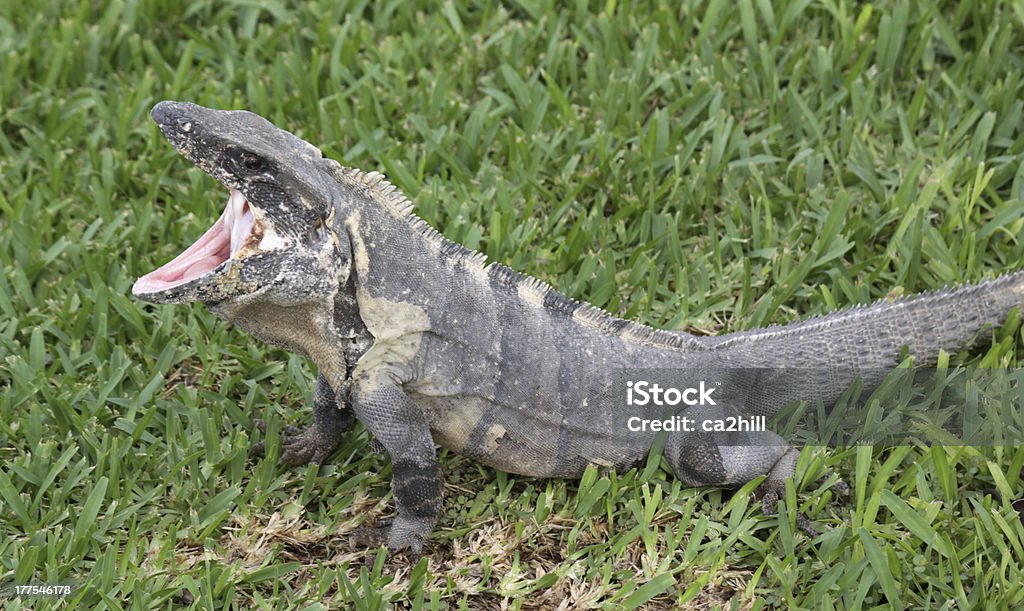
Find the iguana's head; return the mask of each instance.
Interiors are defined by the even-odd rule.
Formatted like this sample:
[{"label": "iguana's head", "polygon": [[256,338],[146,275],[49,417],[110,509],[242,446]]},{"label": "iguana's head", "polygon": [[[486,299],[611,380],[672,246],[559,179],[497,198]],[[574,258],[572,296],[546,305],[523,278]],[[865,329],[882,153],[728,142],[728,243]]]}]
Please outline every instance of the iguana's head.
[{"label": "iguana's head", "polygon": [[169,263],[137,280],[132,289],[134,296],[155,303],[179,303],[198,301],[211,305],[233,299],[262,297],[280,301],[296,300],[330,291],[336,285],[339,262],[337,239],[328,228],[334,184],[325,169],[325,162],[319,149],[251,112],[213,110],[189,103],[164,101],[154,106],[151,115],[169,141],[185,157],[229,189],[225,210],[208,231]]}]

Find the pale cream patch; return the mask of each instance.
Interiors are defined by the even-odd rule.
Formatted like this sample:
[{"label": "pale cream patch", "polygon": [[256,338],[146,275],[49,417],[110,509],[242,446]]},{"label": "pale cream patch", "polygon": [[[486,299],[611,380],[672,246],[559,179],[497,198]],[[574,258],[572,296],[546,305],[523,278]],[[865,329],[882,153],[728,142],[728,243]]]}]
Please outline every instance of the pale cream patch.
[{"label": "pale cream patch", "polygon": [[324,269],[337,269],[337,276],[339,285],[347,284],[352,268],[352,261],[347,261],[342,265],[336,265],[339,259],[344,261],[348,258],[341,253],[343,249],[338,234],[335,230],[334,223],[336,209],[332,208],[325,220],[321,230],[326,232],[327,239],[316,254]]},{"label": "pale cream patch", "polygon": [[465,268],[471,277],[479,283],[485,286],[489,286],[490,280],[486,267],[478,264],[467,264]]},{"label": "pale cream patch", "polygon": [[368,275],[369,271],[369,258],[364,244],[360,236],[359,224],[360,226],[361,215],[359,209],[353,209],[350,213],[344,220],[344,224],[350,235],[352,241],[353,255],[357,273],[364,277]]},{"label": "pale cream patch", "polygon": [[418,405],[423,407],[423,411],[430,419],[429,425],[435,443],[441,446],[458,453],[465,451],[471,435],[477,424],[492,405],[487,399],[473,395],[461,395],[455,396],[422,394],[414,391],[407,391],[411,400]]},{"label": "pale cream patch", "polygon": [[[332,206],[329,211],[325,219],[325,223],[328,228],[333,229],[336,216],[337,212],[337,208]],[[331,231],[332,235],[335,232]]]},{"label": "pale cream patch", "polygon": [[264,225],[263,236],[259,243],[260,250],[275,250],[287,248],[291,246],[291,240],[283,237],[275,232],[269,225]]},{"label": "pale cream patch", "polygon": [[353,373],[353,378],[363,391],[370,393],[384,385],[386,374],[394,374],[390,377],[399,379],[403,377],[409,363],[418,353],[423,334],[415,333],[385,340],[378,340],[373,345],[359,360]]},{"label": "pale cream patch", "polygon": [[429,317],[424,309],[414,304],[392,301],[385,298],[371,296],[367,290],[357,286],[356,293],[360,315],[368,330],[378,342],[402,338],[407,335],[417,335],[430,329]]},{"label": "pale cream patch", "polygon": [[[430,329],[430,318],[422,307],[409,303],[392,301],[386,298],[373,296],[361,283],[357,281],[356,294],[360,316],[368,330],[375,340],[374,345],[360,358],[353,375],[367,391],[377,387],[383,382],[381,375],[388,371],[401,369],[417,355],[422,339],[422,333]],[[370,259],[359,227],[360,215],[358,210],[354,210],[345,221],[352,243],[353,257],[357,274],[364,278],[368,276],[370,269]]]},{"label": "pale cream patch", "polygon": [[423,332],[429,329],[429,318],[423,309],[412,304],[396,302],[383,298],[371,297],[365,289],[357,287],[356,294],[360,315],[368,330],[375,339],[373,346],[360,358],[353,375],[365,386],[365,390],[371,391],[382,383],[381,375],[388,371],[400,372],[418,353],[422,340]]},{"label": "pale cream patch", "polygon": [[[361,283],[357,282],[356,295],[361,317],[368,330],[378,342],[401,338],[402,336],[421,333],[430,329],[429,317],[424,309],[414,304],[393,301],[383,297],[374,297]],[[369,275],[370,267],[369,255],[359,229],[360,215],[358,210],[354,210],[344,222],[351,236],[354,262],[357,273],[364,278]]]},{"label": "pale cream patch", "polygon": [[498,424],[492,424],[486,431],[484,440],[485,448],[488,453],[493,453],[497,450],[501,440],[504,436],[506,432],[506,428],[502,425]]}]

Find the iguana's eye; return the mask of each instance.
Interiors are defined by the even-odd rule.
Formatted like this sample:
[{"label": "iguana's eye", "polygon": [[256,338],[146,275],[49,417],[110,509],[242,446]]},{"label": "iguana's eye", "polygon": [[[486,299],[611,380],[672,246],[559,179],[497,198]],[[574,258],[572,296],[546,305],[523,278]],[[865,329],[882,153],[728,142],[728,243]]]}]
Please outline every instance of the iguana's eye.
[{"label": "iguana's eye", "polygon": [[255,173],[262,171],[265,167],[266,163],[260,156],[246,152],[242,152],[235,158],[236,164],[248,172]]}]

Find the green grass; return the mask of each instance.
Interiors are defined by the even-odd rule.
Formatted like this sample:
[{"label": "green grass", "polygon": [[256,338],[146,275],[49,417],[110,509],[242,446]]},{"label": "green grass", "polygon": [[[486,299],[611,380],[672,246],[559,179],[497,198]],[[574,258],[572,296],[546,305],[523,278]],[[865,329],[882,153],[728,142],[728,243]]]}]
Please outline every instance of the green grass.
[{"label": "green grass", "polygon": [[[346,544],[351,529],[388,513],[390,468],[358,429],[323,468],[285,469],[246,457],[257,417],[269,421],[272,449],[283,424],[307,422],[312,376],[308,362],[258,343],[198,306],[154,307],[130,299],[132,280],[174,256],[217,218],[227,193],[171,150],[146,115],[153,102],[167,98],[256,111],[307,139],[344,164],[382,171],[417,203],[419,214],[447,236],[610,311],[662,327],[717,333],[791,320],[899,293],[911,293],[1021,268],[1024,245],[1024,8],[1011,2],[690,1],[670,9],[639,2],[442,3],[418,8],[401,1],[191,4],[119,1],[0,4],[0,582],[76,583],[71,603],[6,599],[7,608],[171,608],[281,608],[452,607],[636,606],[1002,608],[1024,605],[1024,530],[1008,501],[1020,495],[1024,449],[933,447],[808,449],[778,518],[764,515],[747,493],[684,488],[657,466],[618,475],[590,472],[579,482],[537,480],[498,473],[451,454],[441,455],[448,482],[443,515],[423,561],[362,568],[367,554]],[[954,361],[1018,367],[1024,352],[1018,329],[1001,331],[993,348]],[[832,470],[852,484],[852,500],[843,507],[817,478]],[[824,533],[811,541],[794,528],[795,508],[811,516]]]}]

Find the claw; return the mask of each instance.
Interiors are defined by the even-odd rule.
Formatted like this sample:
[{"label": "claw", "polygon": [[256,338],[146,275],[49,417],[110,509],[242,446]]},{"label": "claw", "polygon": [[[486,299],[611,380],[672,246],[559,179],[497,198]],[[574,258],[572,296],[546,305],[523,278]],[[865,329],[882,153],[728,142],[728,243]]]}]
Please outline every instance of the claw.
[{"label": "claw", "polygon": [[[765,515],[775,515],[777,502],[785,491],[785,485],[784,481],[772,480],[766,480],[755,492],[755,497],[760,496],[762,504],[762,510]],[[796,524],[800,530],[812,538],[816,537],[820,534],[814,527],[809,519],[802,512],[796,511]]]},{"label": "claw", "polygon": [[[340,439],[332,439],[326,435],[314,424],[303,430],[292,426],[285,427],[281,446],[280,462],[289,466],[294,466],[308,464],[323,464],[339,443]],[[265,456],[265,442],[261,441],[250,446],[249,456]],[[256,418],[255,424],[258,429],[265,433],[267,429],[266,423]]]},{"label": "claw", "polygon": [[842,480],[838,480],[832,485],[832,489],[835,499],[844,502],[848,501],[850,496],[850,488],[848,484]]},{"label": "claw", "polygon": [[402,551],[412,564],[418,562],[422,555],[424,541],[429,533],[429,528],[424,532],[423,525],[419,519],[403,520],[399,517],[379,520],[374,526],[361,527],[353,531],[349,540],[351,546],[366,547],[378,547],[385,546],[389,557]]},{"label": "claw", "polygon": [[379,524],[374,526],[366,526],[355,529],[350,535],[350,545],[361,547],[379,547],[387,544],[388,532],[391,526],[388,524]]}]

